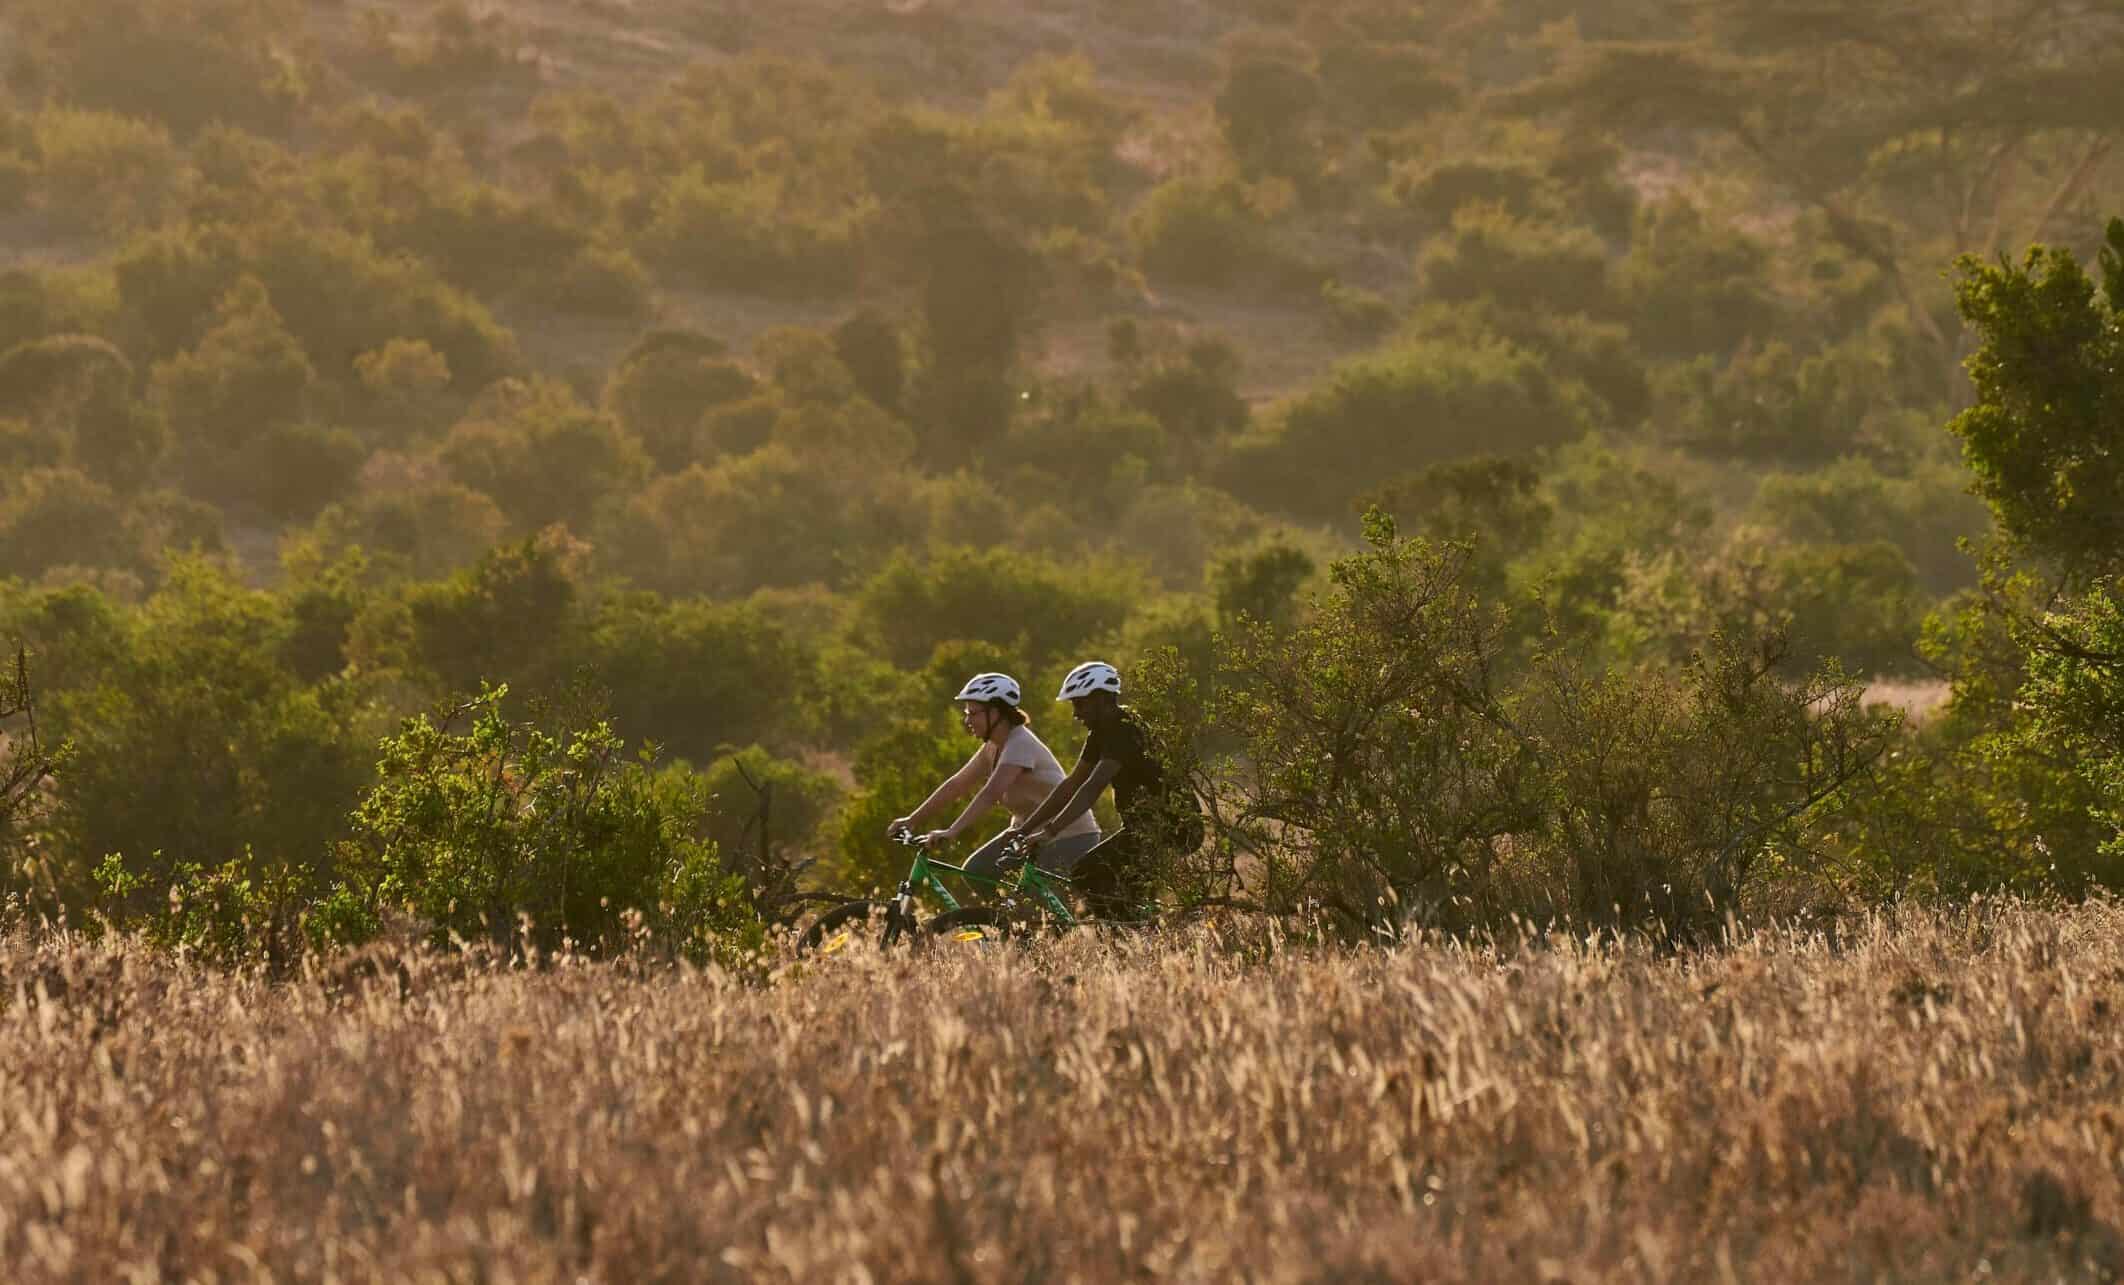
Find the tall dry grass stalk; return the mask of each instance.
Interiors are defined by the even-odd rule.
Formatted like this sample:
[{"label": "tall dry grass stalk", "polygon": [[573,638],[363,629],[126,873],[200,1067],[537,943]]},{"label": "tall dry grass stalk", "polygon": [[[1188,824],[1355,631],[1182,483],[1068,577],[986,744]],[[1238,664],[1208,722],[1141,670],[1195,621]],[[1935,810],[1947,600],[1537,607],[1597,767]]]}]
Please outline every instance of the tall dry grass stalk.
[{"label": "tall dry grass stalk", "polygon": [[0,940],[0,1277],[20,1280],[798,1281],[1911,1279],[2110,1276],[2122,1267],[2124,911],[2105,905],[2058,913],[2010,906],[1869,925],[1841,942],[1759,935],[1724,953],[1662,959],[1635,948],[1234,953],[1203,936],[1114,947],[1088,939],[964,958],[847,957],[760,989],[693,972],[634,975],[606,966],[482,973],[431,959],[354,989],[216,976],[124,946]]}]

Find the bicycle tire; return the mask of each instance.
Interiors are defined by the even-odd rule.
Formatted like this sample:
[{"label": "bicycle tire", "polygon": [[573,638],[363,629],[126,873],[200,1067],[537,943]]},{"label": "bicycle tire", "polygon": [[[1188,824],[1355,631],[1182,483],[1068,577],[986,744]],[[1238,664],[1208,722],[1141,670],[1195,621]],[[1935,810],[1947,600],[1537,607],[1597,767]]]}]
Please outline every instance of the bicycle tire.
[{"label": "bicycle tire", "polygon": [[956,945],[978,945],[1008,941],[1021,930],[1010,918],[991,906],[967,906],[940,914],[924,924],[918,941],[926,945],[950,943]]},{"label": "bicycle tire", "polygon": [[812,957],[839,953],[860,934],[854,924],[859,920],[866,923],[874,917],[882,921],[879,940],[881,949],[894,945],[902,936],[904,927],[889,900],[860,900],[844,903],[821,915],[798,940],[797,951],[800,956]]}]

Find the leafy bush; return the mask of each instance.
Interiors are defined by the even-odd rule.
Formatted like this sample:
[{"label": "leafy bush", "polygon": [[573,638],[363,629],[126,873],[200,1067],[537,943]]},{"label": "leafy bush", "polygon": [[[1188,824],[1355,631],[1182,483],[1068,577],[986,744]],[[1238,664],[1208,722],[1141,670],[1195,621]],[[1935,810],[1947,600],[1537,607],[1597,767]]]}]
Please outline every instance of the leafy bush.
[{"label": "leafy bush", "polygon": [[1773,632],[1756,646],[1721,634],[1673,675],[1652,671],[1587,674],[1567,663],[1551,665],[1543,678],[1544,705],[1528,719],[1546,787],[1541,826],[1514,855],[1530,859],[1555,906],[1582,925],[1651,927],[1672,941],[1716,941],[1726,920],[1763,904],[1764,881],[1806,875],[1819,842],[1819,813],[1832,809],[1883,759],[1897,716],[1862,706],[1863,689],[1830,667],[1796,682],[1780,677],[1784,657]]},{"label": "leafy bush", "polygon": [[577,252],[554,279],[541,287],[542,298],[560,310],[589,316],[624,320],[642,317],[653,309],[654,289],[646,268],[628,250],[591,246]]},{"label": "leafy bush", "polygon": [[1239,353],[1230,343],[1212,338],[1198,339],[1178,351],[1164,350],[1129,364],[1125,396],[1128,404],[1151,415],[1185,449],[1180,462],[1190,472],[1199,466],[1207,449],[1247,426],[1250,408],[1238,388],[1241,366]]},{"label": "leafy bush", "polygon": [[37,119],[36,134],[39,157],[39,186],[57,211],[110,232],[158,224],[178,203],[185,174],[184,157],[164,129],[151,123],[109,113],[49,108]]},{"label": "leafy bush", "polygon": [[216,323],[194,349],[156,365],[151,380],[153,394],[173,432],[183,474],[194,493],[223,502],[242,500],[268,507],[288,480],[265,470],[257,448],[274,434],[305,421],[316,374],[299,340],[287,329],[260,282],[245,277],[219,305]]},{"label": "leafy bush", "polygon": [[168,231],[135,240],[114,263],[119,293],[129,323],[145,337],[137,351],[162,357],[194,344],[228,291],[246,274],[258,279],[284,323],[322,373],[334,379],[351,376],[357,358],[397,339],[421,340],[443,356],[459,390],[479,390],[509,371],[517,360],[513,339],[480,304],[439,280],[414,258],[382,254],[368,238],[286,216],[252,224]]},{"label": "leafy bush", "polygon": [[586,661],[590,675],[606,690],[613,716],[682,757],[703,761],[729,747],[763,743],[791,749],[817,731],[821,712],[815,704],[819,663],[816,642],[779,626],[745,604],[696,600],[668,601],[644,592],[614,596],[601,604],[588,627]]},{"label": "leafy bush", "polygon": [[1646,350],[1662,357],[1729,352],[1751,337],[1772,333],[1780,318],[1780,305],[1768,286],[1768,251],[1763,245],[1728,225],[1713,224],[1696,206],[1677,200],[1641,213],[1631,249],[1616,271],[1615,289],[1631,312],[1633,331]]},{"label": "leafy bush", "polygon": [[1347,498],[1380,480],[1465,454],[1513,452],[1568,440],[1584,430],[1584,415],[1536,356],[1496,339],[1478,346],[1416,340],[1342,363],[1327,382],[1285,403],[1269,417],[1266,427],[1234,442],[1223,472],[1229,486],[1242,498],[1271,510],[1322,518],[1346,512]]},{"label": "leafy bush", "polygon": [[579,595],[571,551],[563,538],[548,536],[489,550],[478,562],[443,581],[412,586],[406,593],[413,661],[436,677],[445,690],[465,691],[512,675],[527,690],[544,693],[560,678],[577,647],[569,633]]},{"label": "leafy bush", "polygon": [[1332,331],[1338,338],[1361,341],[1376,341],[1392,330],[1398,319],[1393,304],[1377,293],[1358,286],[1350,286],[1332,279],[1322,285],[1321,298],[1327,309]]},{"label": "leafy bush", "polygon": [[1606,250],[1596,236],[1584,229],[1520,218],[1495,205],[1464,206],[1454,213],[1450,234],[1429,244],[1418,258],[1418,270],[1430,294],[1445,301],[1464,302],[1488,296],[1504,304],[1561,313],[1610,314],[1616,307],[1609,288]]},{"label": "leafy bush", "polygon": [[20,17],[35,57],[25,59],[50,90],[83,107],[157,120],[186,135],[218,121],[268,133],[286,129],[305,93],[295,53],[302,18],[298,4],[284,0],[27,0]]},{"label": "leafy bush", "polygon": [[632,354],[614,369],[604,388],[602,406],[642,442],[659,471],[670,472],[713,458],[717,444],[703,439],[702,418],[710,410],[751,397],[758,382],[741,367],[715,352],[703,352],[666,344]]},{"label": "leafy bush", "polygon": [[967,640],[1008,646],[1022,668],[1055,662],[1088,638],[1118,626],[1128,613],[1132,589],[1120,568],[1090,584],[1063,564],[999,548],[944,550],[923,561],[898,553],[860,587],[856,600],[865,634],[880,653],[906,669],[925,664],[941,642]]},{"label": "leafy bush", "polygon": [[907,376],[904,341],[898,327],[878,313],[865,309],[849,317],[834,328],[832,338],[835,352],[863,395],[888,411],[899,407]]},{"label": "leafy bush", "polygon": [[0,492],[0,574],[36,577],[53,568],[72,565],[136,569],[145,564],[140,532],[131,524],[129,510],[109,488],[72,469],[37,468],[12,477]]},{"label": "leafy bush", "polygon": [[429,925],[436,940],[461,939],[551,951],[566,944],[598,954],[615,955],[645,944],[701,962],[741,963],[759,945],[760,933],[740,880],[725,872],[713,845],[692,836],[708,805],[704,784],[689,774],[658,775],[648,761],[631,761],[608,722],[548,732],[503,716],[500,689],[491,689],[435,720],[419,715],[382,742],[375,780],[354,812],[355,838],[339,849],[338,931],[357,934],[402,907]]},{"label": "leafy bush", "polygon": [[187,862],[211,871],[236,860],[245,877],[266,882],[322,861],[359,791],[367,747],[363,693],[347,684],[305,685],[281,661],[293,623],[280,601],[240,585],[202,561],[178,559],[164,584],[112,641],[114,654],[52,699],[53,722],[79,745],[54,826],[78,890],[108,854],[121,854],[123,870],[143,880],[142,897],[163,895]]},{"label": "leafy bush", "polygon": [[1210,865],[1244,856],[1250,892],[1274,908],[1321,907],[1353,932],[1419,921],[1460,929],[1497,925],[1514,915],[1656,930],[1678,939],[1700,939],[1780,876],[1779,860],[1803,867],[1817,818],[1884,754],[1891,720],[1860,710],[1859,689],[1830,669],[1796,683],[1780,677],[1775,639],[1760,649],[1719,640],[1677,673],[1649,667],[1593,673],[1565,651],[1544,654],[1522,675],[1503,668],[1504,610],[1477,602],[1463,582],[1465,551],[1400,537],[1376,511],[1367,517],[1368,550],[1333,565],[1330,587],[1303,622],[1283,632],[1255,622],[1220,639],[1213,689],[1197,698],[1182,673],[1166,672],[1144,699],[1162,711],[1218,824]]},{"label": "leafy bush", "polygon": [[590,530],[592,516],[607,499],[626,493],[647,476],[651,465],[639,442],[611,417],[582,405],[566,385],[544,378],[527,384],[514,383],[489,391],[466,419],[451,429],[439,453],[453,480],[493,498],[521,532],[532,532],[560,522],[580,532]]},{"label": "leafy bush", "polygon": [[163,422],[133,396],[134,369],[123,353],[103,339],[82,335],[56,335],[21,344],[0,354],[0,412],[28,416],[43,439],[62,447],[61,458],[91,477],[124,493],[139,489],[154,473],[168,442]]},{"label": "leafy bush", "polygon": [[786,209],[782,185],[773,175],[755,175],[746,179],[718,180],[697,164],[664,185],[642,239],[642,252],[654,262],[701,287],[795,294],[841,292],[853,284],[857,265],[858,215],[832,220]]},{"label": "leafy bush", "polygon": [[1130,220],[1131,235],[1146,272],[1193,286],[1228,286],[1258,261],[1262,230],[1237,184],[1184,177],[1168,180],[1150,193]]},{"label": "leafy bush", "polygon": [[[808,420],[818,432],[809,443],[787,415],[777,421],[776,436],[789,432],[792,440],[775,440],[746,455],[655,479],[615,517],[602,544],[613,567],[641,585],[669,593],[743,594],[762,587],[844,582],[873,568],[890,551],[917,539],[927,522],[901,449],[872,433],[890,427],[903,438],[905,433],[876,411],[852,415],[821,409]],[[842,450],[820,449],[838,442]]]},{"label": "leafy bush", "polygon": [[447,360],[426,342],[394,338],[380,347],[358,355],[353,367],[365,404],[363,417],[374,427],[374,435],[383,442],[399,445],[441,426],[450,411],[444,395],[452,383]]},{"label": "leafy bush", "polygon": [[1454,157],[1420,169],[1408,169],[1397,174],[1394,187],[1397,198],[1435,225],[1446,226],[1463,207],[1487,207],[1503,210],[1515,216],[1530,217],[1551,213],[1546,200],[1548,181],[1538,165],[1528,158],[1476,158]]},{"label": "leafy bush", "polygon": [[336,551],[357,547],[399,564],[410,574],[427,577],[441,576],[465,566],[506,538],[510,522],[490,497],[433,475],[434,469],[421,470],[403,457],[372,458],[364,472],[368,480],[354,497],[327,507],[313,524],[312,531],[324,549]]}]

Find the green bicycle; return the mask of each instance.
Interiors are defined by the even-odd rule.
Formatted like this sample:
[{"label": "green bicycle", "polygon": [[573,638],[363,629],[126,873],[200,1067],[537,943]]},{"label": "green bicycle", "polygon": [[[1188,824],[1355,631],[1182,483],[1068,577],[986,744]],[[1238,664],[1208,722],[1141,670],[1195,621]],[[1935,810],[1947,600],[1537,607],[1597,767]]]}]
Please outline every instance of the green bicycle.
[{"label": "green bicycle", "polygon": [[[914,850],[913,864],[892,898],[852,900],[823,913],[805,932],[797,944],[800,955],[827,955],[839,952],[876,923],[881,947],[890,947],[905,938],[918,946],[934,941],[978,943],[1005,939],[1023,930],[1029,921],[1044,920],[1059,929],[1074,926],[1077,921],[1064,896],[1069,879],[1040,869],[1016,841],[1006,847],[999,876],[991,878],[935,858],[913,833],[901,830],[893,840]],[[975,887],[991,889],[997,900],[990,904],[965,904],[953,895],[941,877],[947,873],[957,875]],[[916,920],[917,895],[927,893],[946,908],[925,922]]]}]

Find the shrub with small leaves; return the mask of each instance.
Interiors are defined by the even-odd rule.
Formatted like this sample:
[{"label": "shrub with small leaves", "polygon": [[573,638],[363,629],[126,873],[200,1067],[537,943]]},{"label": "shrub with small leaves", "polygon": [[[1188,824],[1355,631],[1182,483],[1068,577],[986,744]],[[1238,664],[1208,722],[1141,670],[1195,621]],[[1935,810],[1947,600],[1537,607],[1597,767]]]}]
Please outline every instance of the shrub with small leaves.
[{"label": "shrub with small leaves", "polygon": [[[486,940],[549,951],[565,945],[606,956],[648,944],[699,961],[739,962],[756,943],[760,932],[739,879],[723,871],[714,845],[693,837],[708,803],[705,786],[694,778],[659,774],[649,752],[631,756],[608,722],[547,731],[503,714],[505,687],[492,688],[437,718],[415,716],[382,743],[377,779],[353,815],[357,837],[340,848],[339,915],[359,925],[402,907],[433,926],[437,939]],[[346,913],[358,906],[373,919]]]}]

